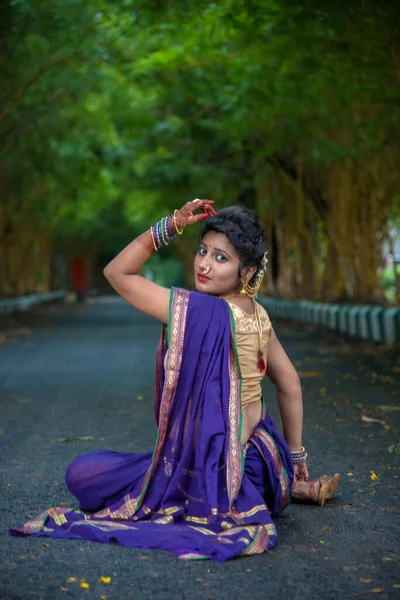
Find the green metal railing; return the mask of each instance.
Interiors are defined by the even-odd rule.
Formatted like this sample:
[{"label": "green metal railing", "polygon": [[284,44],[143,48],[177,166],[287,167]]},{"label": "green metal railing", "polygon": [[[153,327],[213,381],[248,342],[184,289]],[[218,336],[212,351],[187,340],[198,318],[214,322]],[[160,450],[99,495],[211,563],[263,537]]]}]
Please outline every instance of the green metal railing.
[{"label": "green metal railing", "polygon": [[345,305],[322,303],[307,301],[286,301],[264,296],[259,298],[259,302],[266,308],[271,317],[275,317],[319,324],[352,336],[374,341],[389,345],[400,344],[400,307],[385,308],[374,305]]}]

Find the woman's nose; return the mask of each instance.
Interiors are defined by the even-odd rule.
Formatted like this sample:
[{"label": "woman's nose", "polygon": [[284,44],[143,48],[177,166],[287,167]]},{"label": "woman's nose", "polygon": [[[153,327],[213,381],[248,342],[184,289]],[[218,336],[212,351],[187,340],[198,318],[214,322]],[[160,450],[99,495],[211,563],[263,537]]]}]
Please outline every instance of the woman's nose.
[{"label": "woman's nose", "polygon": [[205,262],[203,262],[200,266],[201,271],[205,273],[208,273],[210,270],[210,266]]}]

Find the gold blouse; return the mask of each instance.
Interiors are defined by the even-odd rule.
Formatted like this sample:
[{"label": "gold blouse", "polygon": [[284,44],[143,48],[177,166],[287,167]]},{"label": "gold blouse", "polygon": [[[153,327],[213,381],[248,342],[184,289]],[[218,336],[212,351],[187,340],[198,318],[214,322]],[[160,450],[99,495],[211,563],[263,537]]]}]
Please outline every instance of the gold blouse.
[{"label": "gold blouse", "polygon": [[[229,302],[234,317],[236,336],[236,342],[239,359],[242,378],[242,387],[241,404],[242,408],[246,408],[250,403],[255,402],[261,399],[261,381],[265,373],[260,371],[258,363],[259,333],[256,314],[251,314],[247,313],[237,306]],[[261,347],[265,364],[267,366],[267,357],[268,345],[272,329],[270,320],[266,311],[259,303],[255,302],[255,306],[259,316],[260,320],[262,335]],[[169,351],[167,351],[164,360],[164,370],[166,367]]]},{"label": "gold blouse", "polygon": [[[260,371],[258,363],[259,335],[259,330],[257,326],[257,317],[255,313],[251,314],[247,313],[237,306],[229,302],[235,321],[236,341],[242,378],[242,393],[241,402],[242,408],[245,408],[251,403],[261,399],[261,381],[265,373]],[[259,303],[255,302],[255,307],[258,312],[262,335],[261,344],[265,365],[267,365],[267,357],[268,345],[272,329],[270,320],[266,311]]]}]

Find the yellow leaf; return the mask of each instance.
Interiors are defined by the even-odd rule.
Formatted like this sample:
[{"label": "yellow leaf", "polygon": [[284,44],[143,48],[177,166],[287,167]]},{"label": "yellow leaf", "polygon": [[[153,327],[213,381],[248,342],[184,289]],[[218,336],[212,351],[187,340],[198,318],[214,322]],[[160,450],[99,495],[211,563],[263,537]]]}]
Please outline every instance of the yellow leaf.
[{"label": "yellow leaf", "polygon": [[350,477],[354,475],[352,472],[348,472],[347,475],[348,476]]},{"label": "yellow leaf", "polygon": [[101,595],[100,598],[100,600],[107,600],[107,596],[103,595]]},{"label": "yellow leaf", "polygon": [[68,591],[68,588],[61,586],[60,585],[60,590],[63,591]]},{"label": "yellow leaf", "polygon": [[360,578],[360,583],[371,583],[373,580],[371,578],[363,579],[365,578]]},{"label": "yellow leaf", "polygon": [[382,557],[382,561],[392,561],[392,558],[388,557]]},{"label": "yellow leaf", "polygon": [[371,592],[376,593],[380,593],[384,592],[384,588],[373,588],[371,591]]},{"label": "yellow leaf", "polygon": [[370,471],[371,475],[370,474],[370,479],[373,481],[378,481],[379,479],[379,477],[374,471]]},{"label": "yellow leaf", "polygon": [[99,582],[105,584],[109,584],[111,581],[111,577],[109,577],[101,576]]},{"label": "yellow leaf", "polygon": [[138,397],[137,395],[137,400],[139,400],[139,401],[143,400],[143,396],[139,395]]},{"label": "yellow leaf", "polygon": [[400,589],[400,584],[395,584],[394,583],[393,588],[398,589]]},{"label": "yellow leaf", "polygon": [[343,567],[343,570],[348,571],[356,571],[357,569],[357,567],[351,566],[347,566]]},{"label": "yellow leaf", "polygon": [[69,577],[67,580],[68,583],[75,583],[77,582],[77,578],[75,577]]},{"label": "yellow leaf", "polygon": [[389,425],[385,425],[384,428],[386,430],[390,430],[391,428],[391,426]]},{"label": "yellow leaf", "polygon": [[84,589],[88,589],[90,587],[88,583],[86,582],[81,582],[80,585],[80,587]]}]

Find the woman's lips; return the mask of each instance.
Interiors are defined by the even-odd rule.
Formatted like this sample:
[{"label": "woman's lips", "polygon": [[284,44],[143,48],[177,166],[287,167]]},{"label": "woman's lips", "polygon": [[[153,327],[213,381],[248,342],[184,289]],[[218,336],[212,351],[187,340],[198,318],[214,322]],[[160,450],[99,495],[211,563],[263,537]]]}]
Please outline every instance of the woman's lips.
[{"label": "woman's lips", "polygon": [[205,283],[211,279],[209,278],[204,275],[198,274],[197,277],[198,281],[203,282],[201,283]]}]

